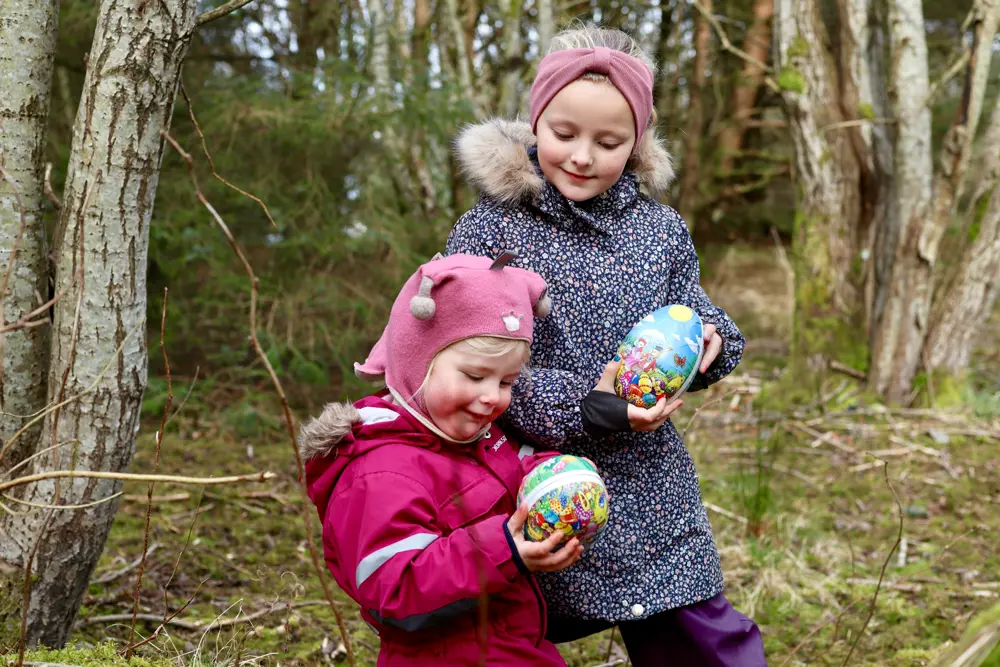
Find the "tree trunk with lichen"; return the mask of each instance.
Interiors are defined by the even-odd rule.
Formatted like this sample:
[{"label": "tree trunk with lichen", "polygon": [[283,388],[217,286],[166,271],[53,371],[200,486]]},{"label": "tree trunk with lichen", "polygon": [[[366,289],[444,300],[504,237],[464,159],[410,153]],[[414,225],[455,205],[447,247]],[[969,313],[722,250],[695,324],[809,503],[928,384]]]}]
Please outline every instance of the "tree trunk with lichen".
[{"label": "tree trunk with lichen", "polygon": [[[26,3],[15,0],[0,0],[0,85],[0,163],[7,177],[0,176],[0,327],[17,322],[48,300],[48,275],[43,214],[44,198],[43,157],[57,34],[58,4],[56,0]],[[48,327],[43,325],[0,333],[0,451],[28,420],[23,416],[34,414],[44,407]],[[38,429],[32,429],[0,456],[0,472],[4,472],[31,450],[38,435]],[[42,313],[33,320],[47,321],[49,313]]]},{"label": "tree trunk with lichen", "polygon": [[815,368],[836,357],[850,364],[859,364],[856,342],[862,317],[859,301],[859,273],[855,267],[859,249],[857,225],[864,204],[858,186],[862,171],[844,123],[853,119],[847,116],[841,104],[843,72],[831,51],[829,38],[820,15],[819,3],[812,0],[776,0],[774,23],[778,83],[781,89],[796,153],[796,177],[800,191],[793,241],[793,250],[796,279],[795,312],[792,348],[793,364],[807,364]]},{"label": "tree trunk with lichen", "polygon": [[[147,255],[150,223],[164,143],[160,131],[168,129],[182,65],[195,25],[197,0],[164,0],[154,3],[128,3],[117,0],[102,1],[76,121],[58,234],[54,249],[57,260],[55,289],[69,291],[55,306],[48,383],[49,404],[64,403],[46,417],[37,457],[24,469],[25,474],[60,469],[125,471],[134,451],[147,364],[145,337]],[[22,515],[0,515],[0,568],[23,579],[31,558],[31,598],[26,613],[28,642],[60,647],[67,639],[91,573],[101,553],[117,507],[116,501],[91,504],[112,497],[121,489],[122,482],[79,478],[40,482],[26,488],[24,500],[41,505],[88,505],[81,509],[30,509]],[[79,269],[82,280],[70,285]]]},{"label": "tree trunk with lichen", "polygon": [[[21,320],[48,300],[48,268],[43,219],[43,157],[57,34],[58,2],[54,0],[25,3],[18,0],[0,0],[0,101],[0,163],[7,177],[0,176],[0,327]],[[41,428],[31,428],[11,444],[12,437],[29,422],[27,417],[44,409],[49,313],[44,311],[36,319],[44,324],[0,334],[0,474],[5,473],[34,450]],[[10,646],[19,633],[19,571],[8,571],[0,557],[0,646]],[[11,496],[19,499],[24,490],[14,489]]]}]

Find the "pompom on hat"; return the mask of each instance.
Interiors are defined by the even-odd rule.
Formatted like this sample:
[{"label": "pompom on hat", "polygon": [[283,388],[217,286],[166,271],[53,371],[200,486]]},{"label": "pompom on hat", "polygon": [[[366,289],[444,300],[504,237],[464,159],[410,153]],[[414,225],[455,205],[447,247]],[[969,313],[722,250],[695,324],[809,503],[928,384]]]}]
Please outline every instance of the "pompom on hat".
[{"label": "pompom on hat", "polygon": [[[533,316],[544,317],[552,310],[544,279],[536,273],[507,265],[515,256],[507,251],[495,259],[462,254],[433,259],[422,265],[406,282],[392,306],[389,321],[381,337],[362,364],[354,363],[355,375],[366,380],[383,380],[396,396],[411,403],[423,383],[431,362],[438,352],[458,341],[479,336],[490,336],[532,342]],[[419,403],[411,406],[425,412]]]}]

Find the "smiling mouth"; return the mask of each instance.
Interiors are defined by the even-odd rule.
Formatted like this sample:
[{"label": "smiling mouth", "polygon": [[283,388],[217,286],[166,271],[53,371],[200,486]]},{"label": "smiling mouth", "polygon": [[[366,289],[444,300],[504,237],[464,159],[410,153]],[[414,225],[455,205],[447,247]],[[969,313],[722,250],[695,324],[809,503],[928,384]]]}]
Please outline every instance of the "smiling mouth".
[{"label": "smiling mouth", "polygon": [[564,172],[572,178],[578,180],[589,180],[595,177],[591,176],[586,176],[582,175],[563,169]]}]

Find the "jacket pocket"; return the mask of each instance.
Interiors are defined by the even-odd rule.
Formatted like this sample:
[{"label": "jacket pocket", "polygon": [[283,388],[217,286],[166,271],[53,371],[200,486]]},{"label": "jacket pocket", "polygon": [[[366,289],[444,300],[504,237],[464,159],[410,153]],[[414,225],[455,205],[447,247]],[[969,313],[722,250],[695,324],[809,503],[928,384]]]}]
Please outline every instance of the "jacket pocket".
[{"label": "jacket pocket", "polygon": [[506,494],[506,489],[502,483],[488,475],[484,474],[464,487],[444,501],[440,507],[439,516],[443,528],[448,532],[473,524],[492,515],[500,513],[501,504]]}]

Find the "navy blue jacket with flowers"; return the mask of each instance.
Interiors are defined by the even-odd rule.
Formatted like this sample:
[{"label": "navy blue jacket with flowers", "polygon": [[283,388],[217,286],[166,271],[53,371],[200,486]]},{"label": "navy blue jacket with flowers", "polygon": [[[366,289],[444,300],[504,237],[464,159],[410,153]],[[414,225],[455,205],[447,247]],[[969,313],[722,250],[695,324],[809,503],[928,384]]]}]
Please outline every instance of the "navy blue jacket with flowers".
[{"label": "navy blue jacket with flowers", "polygon": [[695,310],[705,323],[715,324],[725,344],[718,358],[692,385],[693,391],[724,378],[740,362],[745,340],[726,312],[713,305],[701,286],[699,262],[685,223],[674,210],[639,192],[640,183],[654,190],[666,187],[673,175],[668,155],[652,132],[648,132],[620,180],[605,193],[585,203],[573,203],[542,177],[535,154],[534,138],[527,124],[494,119],[464,130],[456,144],[464,172],[483,193],[477,206],[461,217],[449,236],[447,252],[495,256],[504,249],[517,253],[515,265],[538,272],[546,279],[554,306],[552,314],[536,323],[529,381],[518,381],[505,421],[523,438],[594,459],[607,483],[612,504],[610,523],[602,536],[574,568],[538,577],[554,617],[627,621],[708,599],[723,591],[721,564],[701,497],[696,469],[672,422],[651,433],[627,432],[596,440],[583,432],[580,406],[629,329],[645,315],[666,304],[684,304]]}]

